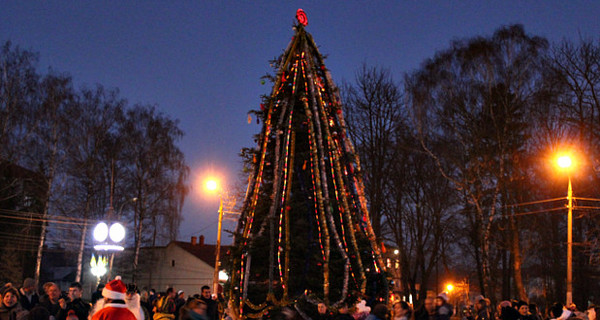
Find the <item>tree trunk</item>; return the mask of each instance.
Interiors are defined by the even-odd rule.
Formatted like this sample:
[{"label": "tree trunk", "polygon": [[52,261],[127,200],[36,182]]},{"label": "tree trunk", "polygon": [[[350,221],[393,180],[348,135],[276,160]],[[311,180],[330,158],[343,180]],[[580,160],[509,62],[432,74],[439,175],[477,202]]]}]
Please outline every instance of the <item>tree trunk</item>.
[{"label": "tree trunk", "polygon": [[[47,224],[44,220],[42,223],[42,224],[39,244],[37,252],[36,264],[35,275],[35,280],[36,288],[39,287],[39,284],[41,267],[43,248],[44,247]],[[45,220],[46,214],[45,214],[48,210],[44,209],[44,214],[43,216]]]},{"label": "tree trunk", "polygon": [[513,267],[515,287],[520,300],[524,301],[528,301],[527,295],[523,284],[521,268],[522,262],[520,251],[520,246],[519,233],[516,224],[514,215],[510,215],[510,219],[512,238],[511,244],[513,259]]},{"label": "tree trunk", "polygon": [[138,219],[138,223],[135,236],[135,249],[133,265],[132,281],[135,282],[137,274],[139,258],[139,254],[141,245],[142,223],[143,219],[141,217]]},{"label": "tree trunk", "polygon": [[80,244],[78,256],[77,261],[77,271],[75,279],[75,282],[81,282],[82,273],[83,265],[83,255],[85,246],[85,242],[87,231],[87,219],[85,219],[83,228],[80,239]]}]

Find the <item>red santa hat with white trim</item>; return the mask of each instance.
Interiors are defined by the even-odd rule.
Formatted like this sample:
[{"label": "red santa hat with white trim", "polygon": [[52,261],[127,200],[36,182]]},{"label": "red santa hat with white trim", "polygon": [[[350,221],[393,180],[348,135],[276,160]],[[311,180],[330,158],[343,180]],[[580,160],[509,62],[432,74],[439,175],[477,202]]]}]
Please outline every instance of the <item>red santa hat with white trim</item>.
[{"label": "red santa hat with white trim", "polygon": [[121,280],[121,276],[117,276],[115,279],[106,284],[102,292],[102,296],[109,299],[116,300],[125,300],[126,286]]}]

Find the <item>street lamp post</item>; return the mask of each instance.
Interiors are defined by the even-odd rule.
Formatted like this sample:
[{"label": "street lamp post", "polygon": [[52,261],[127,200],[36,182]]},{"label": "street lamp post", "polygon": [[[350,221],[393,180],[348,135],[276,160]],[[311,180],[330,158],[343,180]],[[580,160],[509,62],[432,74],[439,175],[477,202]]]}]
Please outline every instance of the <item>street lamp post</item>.
[{"label": "street lamp post", "polygon": [[568,181],[568,191],[567,195],[568,207],[568,224],[567,228],[568,236],[567,261],[567,285],[566,302],[567,306],[570,306],[572,302],[572,248],[573,243],[572,240],[572,233],[573,223],[572,212],[573,208],[572,201],[572,187],[570,175],[569,174]]},{"label": "street lamp post", "polygon": [[219,271],[220,263],[221,236],[222,234],[222,222],[226,214],[237,215],[241,214],[232,210],[235,205],[235,199],[229,196],[227,189],[220,185],[218,181],[214,179],[205,180],[205,189],[213,193],[216,193],[219,197],[218,222],[217,239],[215,253],[215,263],[213,277],[213,292],[218,294],[219,281],[227,281],[228,276],[223,271]]},{"label": "street lamp post", "polygon": [[103,251],[111,254],[110,258],[108,271],[109,275],[112,271],[114,256],[115,252],[123,251],[124,248],[121,242],[125,239],[126,232],[125,228],[118,220],[120,217],[125,204],[129,202],[129,201],[136,202],[138,198],[132,198],[121,205],[119,210],[117,213],[117,219],[112,218],[114,211],[112,207],[112,199],[106,218],[106,222],[102,221],[97,224],[93,231],[93,236],[96,243],[93,248],[97,251]]},{"label": "street lamp post", "polygon": [[218,214],[218,227],[216,247],[215,258],[215,265],[213,277],[213,293],[217,294],[218,292],[219,271],[220,257],[221,236],[222,230],[223,208],[223,199],[220,195],[220,201]]},{"label": "street lamp post", "polygon": [[219,190],[219,185],[217,181],[213,179],[206,180],[206,189],[212,192],[217,192],[219,199],[218,222],[217,240],[216,244],[215,255],[215,263],[213,275],[213,293],[217,294],[218,290],[219,273],[220,255],[220,249],[222,228],[223,210],[223,201],[222,190]]},{"label": "street lamp post", "polygon": [[573,290],[572,285],[572,244],[573,246],[572,237],[572,212],[573,208],[572,201],[572,185],[571,181],[570,168],[572,164],[572,159],[568,156],[560,156],[557,161],[559,166],[560,167],[567,170],[568,174],[568,179],[567,206],[568,210],[567,241],[568,248],[567,249],[567,275],[566,304],[567,306],[571,305],[572,301],[572,294]]}]

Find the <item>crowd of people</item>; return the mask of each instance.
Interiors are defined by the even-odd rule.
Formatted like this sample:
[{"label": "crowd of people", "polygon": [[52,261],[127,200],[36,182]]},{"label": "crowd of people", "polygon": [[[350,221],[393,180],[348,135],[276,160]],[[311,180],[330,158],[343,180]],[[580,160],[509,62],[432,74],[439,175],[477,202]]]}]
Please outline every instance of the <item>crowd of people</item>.
[{"label": "crowd of people", "polygon": [[[227,313],[228,308],[223,308],[224,301],[211,294],[210,286],[203,286],[200,293],[186,296],[185,292],[170,287],[164,292],[157,292],[153,289],[140,291],[135,284],[126,284],[118,277],[104,285],[99,285],[90,302],[82,299],[83,291],[80,283],[74,281],[64,293],[56,283],[48,282],[43,285],[43,295],[38,295],[34,279],[27,278],[19,289],[10,283],[1,287],[0,320],[107,320],[111,319],[130,320],[237,320],[235,316]],[[582,312],[573,304],[566,306],[556,302],[549,308],[547,316],[542,314],[536,305],[522,301],[502,301],[494,307],[489,299],[480,296],[476,297],[473,304],[457,309],[450,304],[444,292],[435,297],[427,297],[419,308],[413,309],[412,305],[405,301],[396,301],[390,305],[382,303],[367,306],[364,300],[354,304],[344,303],[331,311],[323,302],[316,305],[316,320],[549,320],[596,320],[596,307],[592,305]]]},{"label": "crowd of people", "polygon": [[83,289],[81,284],[74,281],[64,293],[56,283],[50,282],[43,284],[43,293],[38,295],[34,279],[26,278],[20,288],[8,283],[1,287],[0,320],[107,320],[111,319],[128,320],[219,320],[218,302],[211,293],[210,287],[204,285],[201,289],[201,293],[188,296],[181,290],[176,292],[174,288],[169,288],[164,292],[157,292],[153,289],[140,291],[135,284],[126,284],[118,277],[104,285],[99,285],[93,294],[90,302],[83,300]]},{"label": "crowd of people", "polygon": [[442,293],[435,297],[427,297],[419,307],[414,310],[412,305],[405,301],[396,301],[389,306],[382,303],[367,307],[363,299],[359,304],[352,306],[345,304],[339,307],[336,312],[328,311],[324,304],[319,303],[317,307],[318,316],[316,320],[582,320],[596,320],[596,307],[592,304],[584,311],[578,310],[575,304],[567,306],[557,302],[550,307],[546,315],[542,314],[535,304],[517,300],[511,301],[502,301],[494,308],[490,300],[481,296],[475,297],[474,303],[463,307],[459,310],[450,304],[446,293]]}]

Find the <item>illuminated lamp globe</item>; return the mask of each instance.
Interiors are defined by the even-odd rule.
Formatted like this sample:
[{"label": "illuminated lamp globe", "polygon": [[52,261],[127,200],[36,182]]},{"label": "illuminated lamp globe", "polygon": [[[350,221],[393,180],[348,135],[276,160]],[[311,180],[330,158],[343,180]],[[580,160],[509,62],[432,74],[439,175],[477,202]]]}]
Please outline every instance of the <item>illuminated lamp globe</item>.
[{"label": "illuminated lamp globe", "polygon": [[122,241],[125,237],[125,228],[119,223],[115,223],[111,225],[109,232],[110,239],[114,242],[118,243],[118,242]]},{"label": "illuminated lamp globe", "polygon": [[454,288],[455,287],[451,284],[448,284],[446,287],[446,288],[448,292],[452,292]]},{"label": "illuminated lamp globe", "polygon": [[97,266],[97,277],[101,277],[105,275],[106,274],[108,270],[107,271],[106,265],[102,264],[101,264]]},{"label": "illuminated lamp globe", "polygon": [[219,270],[218,277],[219,281],[224,282],[228,281],[229,277],[227,273],[225,271],[221,270],[220,272]]},{"label": "illuminated lamp globe", "polygon": [[211,191],[212,191],[216,190],[218,185],[217,186],[217,181],[212,179],[207,181],[206,182],[206,188]]},{"label": "illuminated lamp globe", "polygon": [[572,165],[572,161],[570,157],[568,156],[562,156],[557,159],[557,163],[559,167],[564,168],[568,168]]},{"label": "illuminated lamp globe", "polygon": [[105,241],[107,238],[109,233],[109,229],[106,223],[102,222],[95,227],[93,232],[93,236],[96,241],[101,242]]}]

